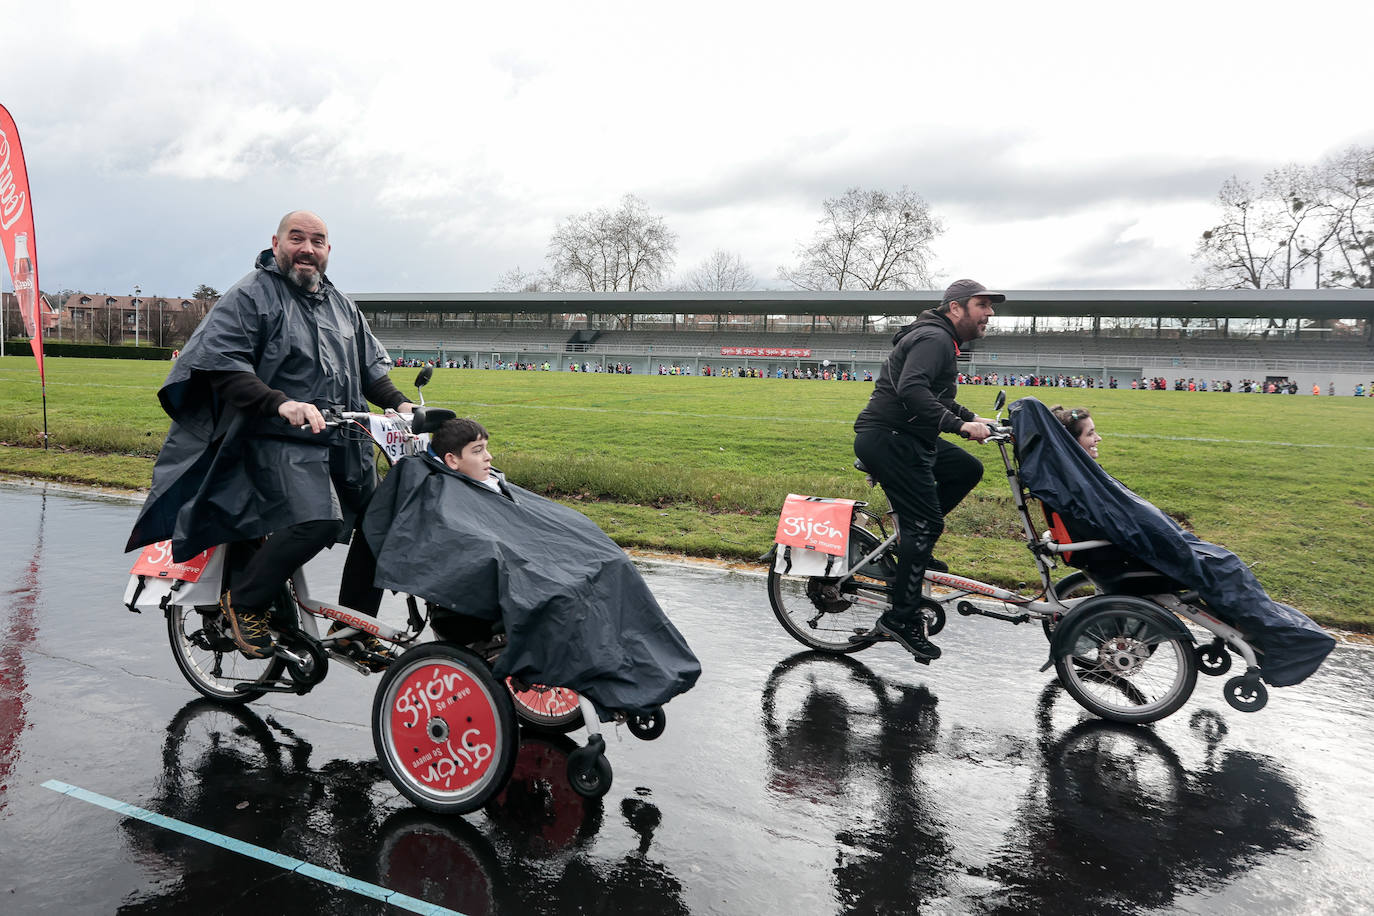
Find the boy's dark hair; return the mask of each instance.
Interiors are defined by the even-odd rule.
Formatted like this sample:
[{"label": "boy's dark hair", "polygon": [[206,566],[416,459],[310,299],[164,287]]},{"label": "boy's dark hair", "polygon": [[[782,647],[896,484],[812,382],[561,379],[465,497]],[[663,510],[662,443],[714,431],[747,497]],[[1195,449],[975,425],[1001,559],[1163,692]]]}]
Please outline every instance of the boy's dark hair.
[{"label": "boy's dark hair", "polygon": [[469,418],[454,418],[444,422],[432,436],[431,449],[441,458],[448,453],[460,454],[467,445],[480,439],[490,439],[488,432],[479,422]]}]

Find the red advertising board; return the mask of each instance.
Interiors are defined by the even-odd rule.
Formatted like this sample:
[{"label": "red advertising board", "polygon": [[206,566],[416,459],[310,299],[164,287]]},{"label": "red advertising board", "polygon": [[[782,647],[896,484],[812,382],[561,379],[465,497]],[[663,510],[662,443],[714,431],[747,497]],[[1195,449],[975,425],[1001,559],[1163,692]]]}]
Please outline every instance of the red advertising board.
[{"label": "red advertising board", "polygon": [[148,545],[143,549],[130,572],[134,575],[140,575],[194,582],[198,581],[206,565],[216,548],[211,548],[197,555],[184,563],[173,562],[170,539]]},{"label": "red advertising board", "polygon": [[775,357],[799,357],[803,358],[810,357],[812,351],[808,348],[749,347],[720,347],[720,353],[724,356],[752,356]]},{"label": "red advertising board", "polygon": [[778,544],[817,551],[835,556],[846,556],[849,529],[855,504],[854,500],[811,497],[788,494],[780,518],[775,539]]}]

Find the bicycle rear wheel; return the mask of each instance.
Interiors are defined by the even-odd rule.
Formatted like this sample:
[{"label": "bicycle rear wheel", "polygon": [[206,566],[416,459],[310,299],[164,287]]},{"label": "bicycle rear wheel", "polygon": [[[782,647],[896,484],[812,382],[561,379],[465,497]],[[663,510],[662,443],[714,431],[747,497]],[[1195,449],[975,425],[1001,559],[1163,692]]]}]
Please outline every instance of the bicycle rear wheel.
[{"label": "bicycle rear wheel", "polygon": [[[877,619],[891,605],[887,590],[896,575],[896,554],[890,548],[840,586],[836,578],[789,576],[770,569],[768,584],[770,603],[779,622],[786,631],[805,646],[821,651],[835,653],[853,653],[873,645],[880,638],[872,631]],[[876,536],[858,525],[851,525],[847,565],[852,568],[882,543]]]},{"label": "bicycle rear wheel", "polygon": [[167,607],[166,616],[169,640],[177,667],[192,686],[205,697],[225,703],[248,703],[261,697],[268,691],[252,688],[251,684],[276,682],[281,676],[286,664],[276,656],[253,659],[243,655],[227,631],[225,619],[218,607],[173,606]]}]

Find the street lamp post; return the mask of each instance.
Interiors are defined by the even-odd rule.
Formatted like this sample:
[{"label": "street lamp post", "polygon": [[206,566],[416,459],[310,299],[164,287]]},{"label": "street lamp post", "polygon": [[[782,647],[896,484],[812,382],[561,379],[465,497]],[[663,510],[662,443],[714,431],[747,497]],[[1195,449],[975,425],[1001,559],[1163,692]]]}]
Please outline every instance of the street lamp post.
[{"label": "street lamp post", "polygon": [[135,347],[139,347],[139,301],[138,297],[141,291],[139,286],[134,286],[134,294],[132,302],[134,310],[135,326]]}]

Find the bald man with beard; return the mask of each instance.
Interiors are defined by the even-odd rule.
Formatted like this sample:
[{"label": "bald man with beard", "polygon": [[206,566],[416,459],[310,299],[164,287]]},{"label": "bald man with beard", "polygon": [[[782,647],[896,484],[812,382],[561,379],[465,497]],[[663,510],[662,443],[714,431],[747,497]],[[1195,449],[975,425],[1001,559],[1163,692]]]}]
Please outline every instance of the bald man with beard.
[{"label": "bald man with beard", "polygon": [[[152,488],[125,549],[171,539],[174,560],[183,561],[216,544],[266,542],[258,549],[238,547],[231,555],[232,585],[220,600],[229,633],[245,656],[258,659],[272,654],[269,609],[289,575],[330,543],[348,542],[377,483],[371,444],[326,428],[321,409],[368,410],[367,402],[405,412],[414,408],[388,378],[389,359],[356,306],[325,275],[331,249],[327,225],[318,215],[304,210],[287,213],[251,271],[219,299],[186,344],[158,396],[173,422],[154,468]],[[381,596],[372,583],[376,564],[362,537],[354,537],[346,565],[339,601],[355,610],[375,615]],[[384,645],[371,637],[356,641],[362,658],[377,662]]]}]

